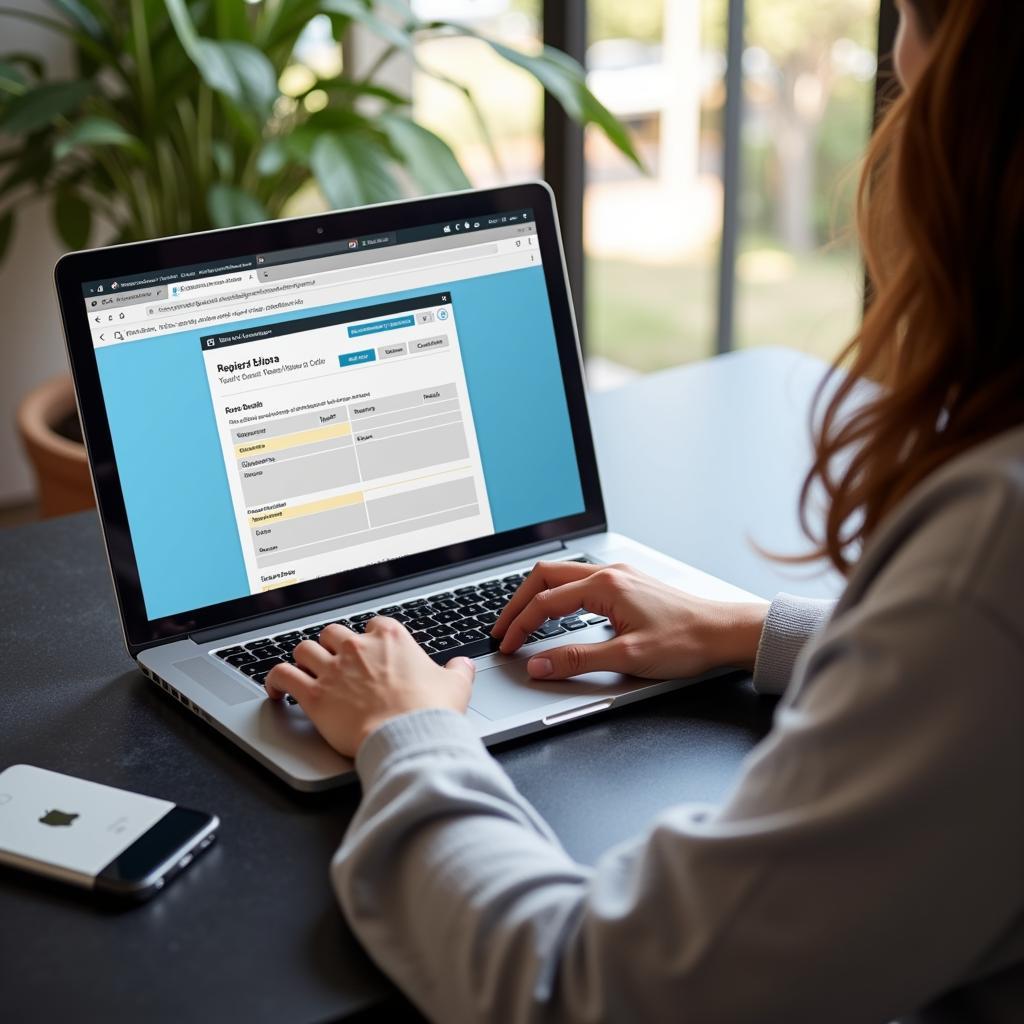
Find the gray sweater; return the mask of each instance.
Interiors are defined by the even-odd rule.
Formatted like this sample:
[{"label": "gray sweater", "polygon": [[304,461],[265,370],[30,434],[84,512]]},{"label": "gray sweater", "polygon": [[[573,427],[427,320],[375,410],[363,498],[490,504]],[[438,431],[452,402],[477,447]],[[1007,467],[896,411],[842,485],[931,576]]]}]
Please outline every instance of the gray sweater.
[{"label": "gray sweater", "polygon": [[438,1021],[753,1022],[1024,1021],[1024,428],[988,442],[943,468],[905,500],[871,540],[836,607],[781,596],[772,604],[758,653],[755,682],[762,690],[785,691],[771,733],[747,758],[732,794],[721,806],[677,806],[658,816],[646,834],[607,853],[594,869],[575,864],[458,714],[422,711],[390,721],[365,741],[357,760],[365,797],[331,868],[335,887],[350,923],[373,958],[430,1018]]}]

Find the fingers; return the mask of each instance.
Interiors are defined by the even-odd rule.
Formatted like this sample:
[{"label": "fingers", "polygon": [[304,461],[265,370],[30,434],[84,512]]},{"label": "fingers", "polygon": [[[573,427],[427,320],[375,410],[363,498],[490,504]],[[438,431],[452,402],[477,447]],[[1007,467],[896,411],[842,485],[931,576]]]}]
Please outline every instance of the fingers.
[{"label": "fingers", "polygon": [[593,671],[605,671],[628,672],[627,653],[620,637],[598,644],[576,644],[553,648],[531,658],[526,665],[531,677],[538,679],[563,679]]},{"label": "fingers", "polygon": [[[354,641],[357,634],[350,630],[336,623],[331,623],[320,632],[319,645],[332,654],[337,654],[345,644]],[[299,647],[304,646],[300,643]]]},{"label": "fingers", "polygon": [[298,644],[293,651],[293,656],[297,665],[314,675],[325,669],[333,659],[333,654],[318,642],[307,640]]},{"label": "fingers", "polygon": [[451,660],[445,665],[445,669],[450,672],[461,677],[464,683],[471,685],[475,677],[476,668],[475,664],[471,659],[463,657],[459,657]]},{"label": "fingers", "polygon": [[577,562],[540,562],[510,599],[491,631],[493,636],[502,636],[516,617],[537,594],[545,590],[586,578],[603,567]]},{"label": "fingers", "polygon": [[307,696],[312,679],[309,675],[294,665],[284,663],[274,667],[266,677],[265,686],[268,697],[275,700],[280,700],[288,693],[292,694],[301,705]]},{"label": "fingers", "polygon": [[529,635],[546,620],[568,615],[587,605],[587,597],[593,588],[590,577],[537,593],[515,618],[508,625],[499,650],[507,654],[516,651]]}]

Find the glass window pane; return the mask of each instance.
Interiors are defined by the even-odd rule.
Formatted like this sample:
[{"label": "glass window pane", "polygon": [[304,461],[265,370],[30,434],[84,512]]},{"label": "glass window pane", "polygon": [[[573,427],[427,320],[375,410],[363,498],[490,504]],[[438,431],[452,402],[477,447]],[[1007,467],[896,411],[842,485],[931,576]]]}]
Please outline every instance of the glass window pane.
[{"label": "glass window pane", "polygon": [[708,356],[713,348],[721,212],[722,118],[724,106],[724,29],[709,34],[707,22],[724,21],[724,0],[590,0],[589,11],[588,83],[601,101],[630,126],[650,173],[646,176],[632,166],[597,132],[589,129],[586,142],[585,228],[588,374],[592,388],[615,385],[630,372],[649,371]]},{"label": "glass window pane", "polygon": [[863,274],[850,223],[858,160],[869,136],[876,58],[877,0],[748,0],[746,42],[743,63],[746,108],[743,129],[743,178],[740,250],[737,269],[736,346],[785,345],[831,358],[856,330],[862,311]]}]

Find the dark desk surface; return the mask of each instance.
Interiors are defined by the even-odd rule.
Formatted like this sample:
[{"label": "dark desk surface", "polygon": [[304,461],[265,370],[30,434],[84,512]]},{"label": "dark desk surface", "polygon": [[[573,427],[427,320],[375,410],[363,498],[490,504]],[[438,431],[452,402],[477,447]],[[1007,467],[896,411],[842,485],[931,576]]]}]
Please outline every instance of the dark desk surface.
[{"label": "dark desk surface", "polygon": [[[392,989],[361,952],[341,918],[328,884],[327,865],[359,800],[356,787],[317,796],[297,795],[143,679],[123,650],[95,516],[88,513],[0,533],[0,607],[2,614],[0,766],[25,762],[214,811],[222,818],[220,844],[149,904],[126,910],[96,904],[92,897],[0,868],[0,976],[5,1020],[175,1020],[317,1021],[340,1018],[395,998]],[[753,556],[743,541],[757,521],[773,544],[795,543],[792,500],[805,459],[806,408],[820,363],[789,353],[764,350],[677,370],[595,398],[592,405],[612,526],[762,593],[796,585]],[[552,824],[571,854],[590,863],[611,845],[642,830],[657,812],[676,801],[720,799],[734,779],[741,758],[769,727],[772,705],[739,680],[706,684],[499,749],[496,755],[517,785]],[[834,592],[835,582],[827,579],[802,587],[806,592]]]}]

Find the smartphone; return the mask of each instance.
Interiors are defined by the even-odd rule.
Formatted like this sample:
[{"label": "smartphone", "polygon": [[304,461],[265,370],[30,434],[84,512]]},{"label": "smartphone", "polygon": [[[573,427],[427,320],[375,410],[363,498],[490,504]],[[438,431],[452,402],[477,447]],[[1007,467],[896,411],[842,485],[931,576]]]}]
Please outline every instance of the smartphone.
[{"label": "smartphone", "polygon": [[21,763],[0,772],[0,863],[82,887],[131,899],[144,900],[153,895],[213,842],[219,822],[215,815],[180,807],[170,802],[106,786]]}]

